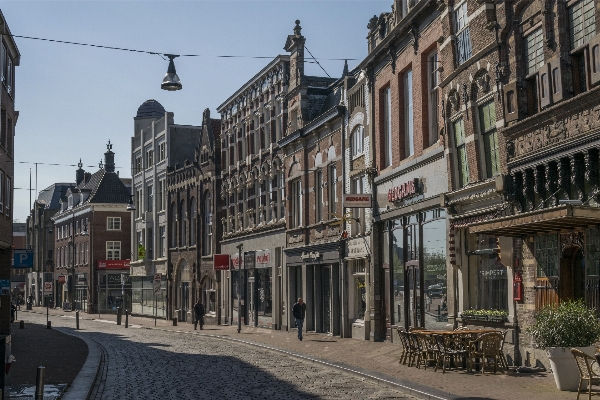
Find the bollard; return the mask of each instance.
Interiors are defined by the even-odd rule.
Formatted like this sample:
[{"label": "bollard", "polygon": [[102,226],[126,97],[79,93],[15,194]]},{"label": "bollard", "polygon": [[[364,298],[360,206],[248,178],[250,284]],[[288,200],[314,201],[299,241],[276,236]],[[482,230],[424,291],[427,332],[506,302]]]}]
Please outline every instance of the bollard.
[{"label": "bollard", "polygon": [[121,316],[122,318],[121,311],[121,307],[117,307],[117,325],[121,325]]},{"label": "bollard", "polygon": [[19,326],[20,329],[24,329],[25,328],[24,324],[24,320],[21,320]]},{"label": "bollard", "polygon": [[51,329],[51,321],[47,321],[47,329]]},{"label": "bollard", "polygon": [[79,324],[79,311],[76,311],[76,329],[78,330],[80,329]]},{"label": "bollard", "polygon": [[128,321],[129,311],[127,310],[125,310],[125,328],[128,328]]},{"label": "bollard", "polygon": [[36,384],[35,399],[36,400],[43,400],[44,396],[44,389],[45,371],[45,367],[41,366],[37,368]]},{"label": "bollard", "polygon": [[176,318],[172,318],[172,320],[173,326],[177,326],[178,319],[175,317]]}]

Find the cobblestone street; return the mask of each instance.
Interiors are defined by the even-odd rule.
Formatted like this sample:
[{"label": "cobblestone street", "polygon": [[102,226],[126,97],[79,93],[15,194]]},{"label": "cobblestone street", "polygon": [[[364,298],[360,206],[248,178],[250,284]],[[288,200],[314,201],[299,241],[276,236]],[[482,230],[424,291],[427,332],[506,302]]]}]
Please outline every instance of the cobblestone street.
[{"label": "cobblestone street", "polygon": [[[86,321],[85,330],[78,331],[77,335],[85,336],[99,344],[103,353],[103,360],[100,370],[101,377],[94,389],[92,399],[178,399],[219,398],[236,399],[269,398],[301,399],[312,398],[335,399],[356,399],[415,398],[405,394],[329,367],[266,349],[222,339],[193,334],[153,330],[136,327],[125,329],[108,322]],[[73,319],[64,317],[53,319],[53,327],[67,327],[72,333]],[[27,314],[25,323],[45,324],[45,315]]]}]

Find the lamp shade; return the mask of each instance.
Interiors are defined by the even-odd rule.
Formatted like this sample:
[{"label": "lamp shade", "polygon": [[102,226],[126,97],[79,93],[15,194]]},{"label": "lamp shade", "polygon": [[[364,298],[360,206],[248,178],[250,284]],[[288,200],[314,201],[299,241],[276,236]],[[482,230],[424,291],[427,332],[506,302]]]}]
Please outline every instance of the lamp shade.
[{"label": "lamp shade", "polygon": [[169,59],[169,63],[168,70],[163,80],[161,85],[161,89],[171,91],[182,90],[182,85],[176,71],[173,59],[179,56],[173,55],[165,54]]}]

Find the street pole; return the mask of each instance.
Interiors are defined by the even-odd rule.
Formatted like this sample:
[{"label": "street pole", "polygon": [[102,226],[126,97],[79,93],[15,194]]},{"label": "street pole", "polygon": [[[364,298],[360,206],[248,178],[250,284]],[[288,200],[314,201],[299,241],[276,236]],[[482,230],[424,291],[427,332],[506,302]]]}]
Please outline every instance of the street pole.
[{"label": "street pole", "polygon": [[71,226],[72,232],[72,261],[71,265],[72,271],[71,294],[71,311],[76,311],[75,298],[75,259],[76,255],[75,236],[75,212],[76,211],[72,210],[72,222]]},{"label": "street pole", "polygon": [[238,325],[237,332],[240,333],[241,331],[241,314],[242,310],[241,303],[242,276],[242,271],[241,269],[243,261],[243,253],[242,255],[243,244],[241,243],[237,246],[238,252],[238,263],[239,267],[238,268],[239,272],[238,281]]}]

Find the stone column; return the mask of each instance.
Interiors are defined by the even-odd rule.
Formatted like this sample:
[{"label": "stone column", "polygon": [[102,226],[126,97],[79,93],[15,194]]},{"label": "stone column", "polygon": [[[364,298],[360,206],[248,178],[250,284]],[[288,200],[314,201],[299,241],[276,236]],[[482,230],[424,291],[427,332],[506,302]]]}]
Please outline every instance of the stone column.
[{"label": "stone column", "polygon": [[546,170],[546,190],[549,196],[547,206],[549,207],[558,205],[558,197],[557,195],[558,185],[557,181],[558,177],[558,166],[556,162],[552,161],[547,165]]},{"label": "stone column", "polygon": [[535,167],[535,181],[534,188],[535,192],[538,196],[538,202],[535,206],[541,208],[545,207],[544,201],[545,201],[547,195],[545,182],[546,174],[546,169],[544,165],[539,165]]}]

